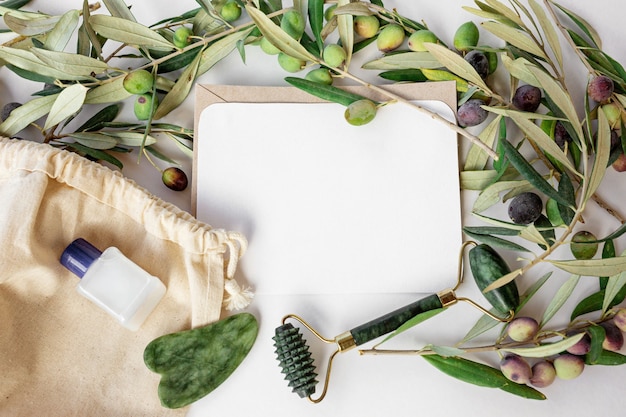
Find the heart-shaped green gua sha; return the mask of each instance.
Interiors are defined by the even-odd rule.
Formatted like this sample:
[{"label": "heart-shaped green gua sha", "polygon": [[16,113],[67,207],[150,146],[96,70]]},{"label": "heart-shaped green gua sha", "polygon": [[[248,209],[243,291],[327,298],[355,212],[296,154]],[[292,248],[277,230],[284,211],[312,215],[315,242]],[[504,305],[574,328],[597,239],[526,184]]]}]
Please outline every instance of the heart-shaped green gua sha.
[{"label": "heart-shaped green gua sha", "polygon": [[203,327],[161,336],[148,344],[144,352],[144,360],[147,367],[154,372],[161,375],[158,392],[162,405],[168,408],[179,408],[188,405],[210,393],[228,378],[245,358],[255,342],[258,331],[257,319],[249,313],[240,313]]}]

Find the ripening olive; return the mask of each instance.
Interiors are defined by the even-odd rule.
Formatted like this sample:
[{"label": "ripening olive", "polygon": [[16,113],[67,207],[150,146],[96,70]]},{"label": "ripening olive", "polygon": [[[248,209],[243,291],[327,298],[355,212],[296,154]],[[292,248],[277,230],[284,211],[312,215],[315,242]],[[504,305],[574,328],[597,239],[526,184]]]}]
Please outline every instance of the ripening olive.
[{"label": "ripening olive", "polygon": [[126,75],[123,81],[123,86],[125,90],[129,93],[134,94],[143,94],[148,92],[152,90],[154,83],[154,78],[153,74],[146,70],[142,69],[140,70],[136,70],[131,72]]},{"label": "ripening olive", "polygon": [[467,51],[472,49],[476,47],[478,43],[479,37],[479,32],[478,28],[474,22],[468,21],[460,26],[455,33],[453,40],[453,44],[456,49],[460,51]]},{"label": "ripening olive", "polygon": [[517,224],[529,224],[535,222],[541,215],[543,207],[543,203],[540,197],[536,194],[532,192],[524,192],[514,197],[509,204],[508,211],[508,215],[513,222]]},{"label": "ripening olive", "polygon": [[620,308],[616,313],[613,318],[613,321],[618,328],[623,332],[626,332],[626,308]]},{"label": "ripening olive", "polygon": [[500,363],[500,369],[505,377],[513,382],[520,384],[529,384],[532,373],[530,365],[520,356],[509,354],[502,359]]},{"label": "ripening olive", "polygon": [[522,342],[529,341],[533,339],[536,335],[539,329],[539,324],[533,317],[527,317],[522,316],[514,318],[508,325],[507,328],[507,333],[510,338],[515,341]]},{"label": "ripening olive", "polygon": [[280,23],[281,29],[294,39],[299,40],[302,36],[304,32],[305,28],[305,20],[302,14],[298,11],[294,9],[290,9],[284,13],[281,19]]},{"label": "ripening olive", "polygon": [[546,387],[552,384],[556,377],[556,371],[553,364],[547,360],[543,360],[533,365],[531,369],[532,375],[530,382],[533,386],[540,388]]},{"label": "ripening olive", "polygon": [[613,169],[618,172],[625,172],[626,170],[626,154],[622,153],[618,156],[618,157],[612,164]]},{"label": "ripening olive", "polygon": [[277,59],[280,66],[286,71],[292,73],[298,72],[302,70],[307,63],[299,59],[286,54],[282,52],[280,52]]},{"label": "ripening olive", "polygon": [[436,43],[439,41],[436,35],[432,31],[425,29],[414,31],[409,37],[408,40],[408,46],[411,51],[423,52],[428,50],[424,45],[424,43]]},{"label": "ripening olive", "polygon": [[624,346],[624,336],[621,331],[613,321],[608,321],[600,324],[605,330],[605,336],[602,345],[605,350],[617,352]]},{"label": "ripening olive", "polygon": [[317,68],[310,71],[306,74],[305,79],[322,84],[329,85],[333,84],[333,78],[329,70],[325,68]]},{"label": "ripening olive", "polygon": [[324,48],[323,53],[323,59],[326,65],[332,68],[337,68],[344,64],[347,56],[346,52],[344,48],[337,44],[329,44]]},{"label": "ripening olive", "polygon": [[612,129],[620,128],[620,124],[622,117],[622,108],[614,103],[603,104],[601,107]]},{"label": "ripening olive", "polygon": [[564,380],[570,380],[574,379],[580,375],[583,371],[585,366],[584,359],[579,356],[566,353],[560,355],[554,359],[553,364],[555,368],[557,377]]},{"label": "ripening olive", "polygon": [[136,97],[134,105],[134,111],[135,115],[138,120],[148,120],[152,114],[158,106],[158,100],[155,96],[154,101],[151,94],[141,94]]},{"label": "ripening olive", "polygon": [[[568,348],[567,352],[574,355],[579,355],[579,356],[587,354],[591,349],[591,339],[589,334],[585,333],[585,335],[574,345]],[[576,334],[575,332],[573,333],[568,333],[568,336],[572,336]]]},{"label": "ripening olive", "polygon": [[349,105],[347,107],[344,114],[345,119],[352,125],[357,126],[365,125],[373,120],[376,114],[377,110],[377,106],[373,101],[366,99],[362,99],[353,102]]},{"label": "ripening olive", "polygon": [[404,29],[400,25],[396,24],[389,24],[382,28],[377,38],[377,45],[378,49],[382,52],[389,52],[399,47],[404,42],[405,34]]},{"label": "ripening olive", "polygon": [[481,106],[485,104],[481,100],[477,99],[470,99],[464,103],[458,108],[457,113],[457,118],[461,126],[466,127],[475,126],[480,124],[486,120],[488,116],[488,112]]},{"label": "ripening olive", "polygon": [[598,249],[599,245],[595,236],[591,232],[585,231],[580,231],[575,233],[571,240],[570,247],[572,254],[576,259],[583,260],[587,260],[592,259],[595,255]]},{"label": "ripening olive", "polygon": [[172,42],[173,42],[175,46],[179,48],[183,48],[187,46],[192,42],[190,37],[194,34],[191,29],[185,26],[180,26],[182,27],[178,27],[174,33]]},{"label": "ripening olive", "polygon": [[240,18],[241,14],[242,14],[242,10],[238,3],[234,1],[227,1],[223,6],[220,12],[221,17],[227,22],[233,22]]},{"label": "ripening olive", "polygon": [[535,112],[541,103],[542,94],[541,90],[537,87],[530,85],[522,85],[516,89],[512,101],[514,106],[518,109],[522,111],[529,112]]},{"label": "ripening olive", "polygon": [[614,83],[612,79],[604,75],[600,75],[592,79],[589,83],[587,88],[587,92],[590,98],[596,102],[603,103],[607,101],[612,95],[614,91]]},{"label": "ripening olive", "polygon": [[162,182],[169,188],[175,191],[181,191],[187,188],[188,183],[188,179],[185,173],[180,168],[174,167],[169,167],[162,172]]},{"label": "ripening olive", "polygon": [[354,16],[354,31],[360,36],[367,39],[371,38],[376,35],[380,27],[380,22],[376,16],[370,15],[372,16]]}]

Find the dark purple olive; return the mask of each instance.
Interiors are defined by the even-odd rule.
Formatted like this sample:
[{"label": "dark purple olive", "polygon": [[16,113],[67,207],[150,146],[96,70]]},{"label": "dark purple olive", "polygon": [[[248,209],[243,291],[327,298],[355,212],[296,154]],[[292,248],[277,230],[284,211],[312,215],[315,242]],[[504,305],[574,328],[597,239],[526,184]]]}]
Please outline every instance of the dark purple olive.
[{"label": "dark purple olive", "polygon": [[530,192],[526,192],[520,194],[513,198],[509,204],[508,211],[509,216],[512,221],[517,224],[530,224],[537,220],[541,215],[543,207],[543,203],[541,199],[537,194]]},{"label": "dark purple olive", "polygon": [[476,71],[482,79],[486,79],[489,74],[490,64],[486,54],[477,50],[473,50],[465,55],[465,59]]},{"label": "dark purple olive", "polygon": [[535,112],[539,106],[541,102],[542,94],[541,90],[537,87],[530,85],[523,85],[517,88],[512,100],[514,106],[518,109],[522,111],[529,112]]}]

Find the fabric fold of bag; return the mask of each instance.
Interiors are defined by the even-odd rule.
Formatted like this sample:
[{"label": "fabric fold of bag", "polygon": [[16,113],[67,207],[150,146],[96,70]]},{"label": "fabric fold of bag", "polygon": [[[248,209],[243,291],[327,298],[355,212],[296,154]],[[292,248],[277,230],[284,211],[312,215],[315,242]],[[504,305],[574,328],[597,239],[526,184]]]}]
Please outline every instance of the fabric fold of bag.
[{"label": "fabric fold of bag", "polygon": [[[238,233],[215,229],[176,207],[157,198],[118,172],[69,152],[33,142],[0,138],[0,236],[2,240],[0,258],[0,368],[3,377],[0,381],[0,414],[15,416],[159,416],[184,415],[185,409],[171,410],[161,407],[157,394],[158,377],[143,365],[143,350],[150,341],[164,334],[209,324],[220,318],[225,288],[238,286],[232,279],[239,259],[246,247],[246,239]],[[167,288],[165,297],[137,332],[128,331],[97,307],[77,293],[75,289],[79,279],[59,264],[59,257],[66,246],[80,236],[102,250],[113,245],[151,274],[160,278]]]}]

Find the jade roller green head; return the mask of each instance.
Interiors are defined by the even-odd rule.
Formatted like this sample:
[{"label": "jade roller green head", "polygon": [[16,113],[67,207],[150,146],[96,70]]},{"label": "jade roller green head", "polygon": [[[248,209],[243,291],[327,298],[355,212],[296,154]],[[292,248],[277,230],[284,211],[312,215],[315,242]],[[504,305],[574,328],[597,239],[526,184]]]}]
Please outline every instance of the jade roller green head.
[{"label": "jade roller green head", "polygon": [[[337,353],[344,352],[396,330],[410,319],[422,313],[451,306],[459,301],[466,301],[494,319],[503,322],[510,321],[519,303],[519,294],[514,281],[484,293],[487,299],[504,318],[490,312],[468,298],[457,297],[455,292],[462,282],[462,259],[465,247],[469,245],[475,245],[469,252],[470,266],[477,286],[483,291],[494,282],[510,272],[506,263],[493,249],[486,245],[478,245],[473,242],[466,242],[461,250],[459,258],[459,268],[456,287],[429,295],[414,302],[343,333],[332,339],[328,339],[322,336],[300,317],[291,314],[284,317],[282,325],[276,328],[273,340],[278,361],[289,387],[302,398],[306,398],[315,403],[320,402],[326,395],[331,372],[332,362]],[[305,339],[298,329],[288,322],[289,318],[299,322],[321,341],[336,345],[337,350],[329,357],[323,390],[317,398],[311,397],[315,394],[317,382],[314,362]]]}]

